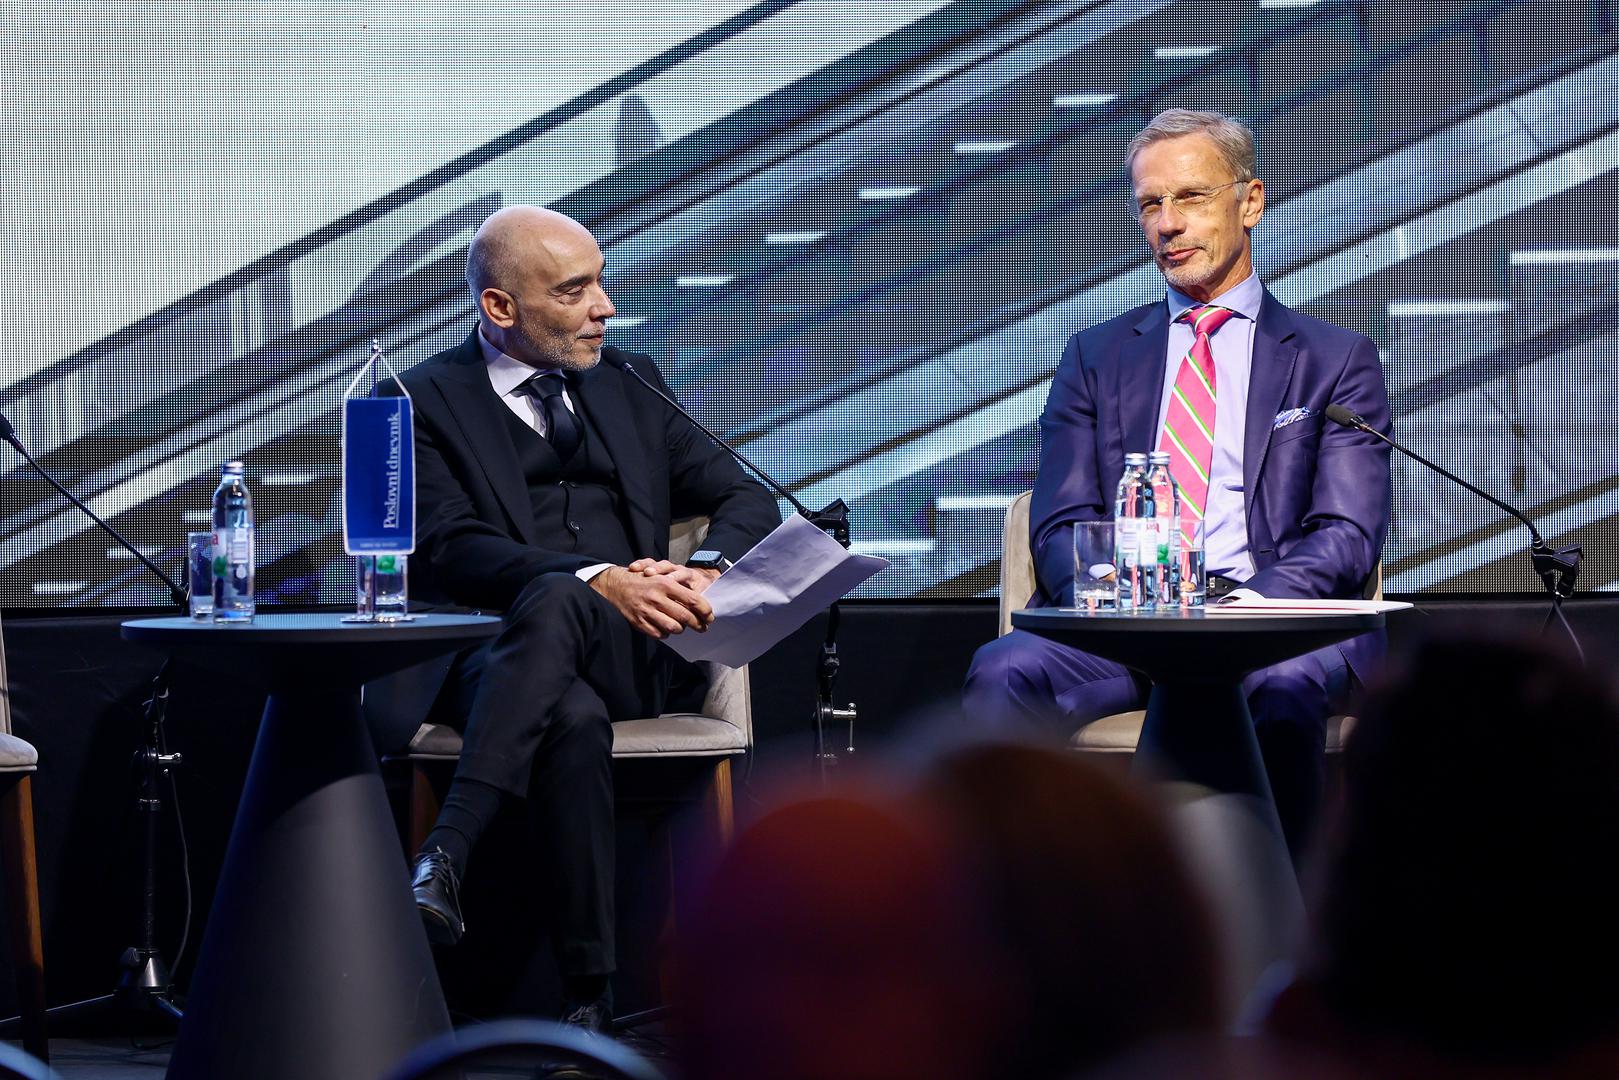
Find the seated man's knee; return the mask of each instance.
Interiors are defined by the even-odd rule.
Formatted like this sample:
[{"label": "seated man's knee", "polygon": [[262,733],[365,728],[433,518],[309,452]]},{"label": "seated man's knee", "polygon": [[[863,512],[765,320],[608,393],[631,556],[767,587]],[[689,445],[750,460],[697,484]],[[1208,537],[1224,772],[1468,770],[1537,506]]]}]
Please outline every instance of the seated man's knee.
[{"label": "seated man's knee", "polygon": [[588,583],[581,580],[576,574],[565,572],[551,572],[538,575],[529,581],[519,593],[514,608],[530,600],[543,600],[549,603],[575,603],[588,600],[594,594]]},{"label": "seated man's knee", "polygon": [[542,574],[529,581],[519,593],[506,615],[507,623],[519,623],[537,620],[555,622],[585,615],[598,598],[589,585],[571,573],[558,572]]},{"label": "seated man's knee", "polygon": [[558,742],[580,742],[598,744],[610,749],[612,742],[612,726],[604,707],[597,706],[593,707],[575,706],[565,700],[553,710],[550,727],[551,733]]},{"label": "seated man's knee", "polygon": [[1002,647],[1004,639],[997,639],[977,648],[971,660],[965,682],[969,693],[976,688],[998,687],[1003,684],[1005,676],[1005,668],[1008,661],[1005,651]]},{"label": "seated man's knee", "polygon": [[1329,672],[1310,654],[1263,669],[1248,680],[1248,701],[1257,729],[1263,730],[1272,727],[1300,729],[1324,734],[1330,707]]},{"label": "seated man's knee", "polygon": [[1001,637],[979,648],[975,653],[970,664],[964,686],[964,700],[971,706],[974,702],[986,703],[1024,695],[1038,679],[1038,667],[1031,667],[1030,659],[1024,651],[1015,647],[1015,642],[1009,637]]}]

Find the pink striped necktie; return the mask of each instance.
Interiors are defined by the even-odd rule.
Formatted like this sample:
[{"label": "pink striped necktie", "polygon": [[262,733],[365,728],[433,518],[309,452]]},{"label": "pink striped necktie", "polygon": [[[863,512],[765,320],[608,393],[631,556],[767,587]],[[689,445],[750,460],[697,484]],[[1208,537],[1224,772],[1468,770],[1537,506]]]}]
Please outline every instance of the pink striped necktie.
[{"label": "pink striped necktie", "polygon": [[1204,517],[1208,501],[1216,411],[1216,378],[1210,338],[1235,312],[1228,309],[1207,305],[1187,310],[1181,318],[1190,322],[1194,332],[1194,343],[1179,365],[1159,449],[1170,454],[1170,469],[1181,489],[1181,531],[1189,538],[1197,522]]}]

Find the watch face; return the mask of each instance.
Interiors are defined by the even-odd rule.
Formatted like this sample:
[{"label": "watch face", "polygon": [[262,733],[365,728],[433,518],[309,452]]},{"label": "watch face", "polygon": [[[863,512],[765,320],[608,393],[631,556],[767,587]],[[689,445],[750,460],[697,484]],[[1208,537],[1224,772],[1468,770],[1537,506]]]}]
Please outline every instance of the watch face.
[{"label": "watch face", "polygon": [[723,554],[716,550],[705,549],[694,553],[687,561],[688,566],[696,568],[720,568],[724,566],[725,560]]}]

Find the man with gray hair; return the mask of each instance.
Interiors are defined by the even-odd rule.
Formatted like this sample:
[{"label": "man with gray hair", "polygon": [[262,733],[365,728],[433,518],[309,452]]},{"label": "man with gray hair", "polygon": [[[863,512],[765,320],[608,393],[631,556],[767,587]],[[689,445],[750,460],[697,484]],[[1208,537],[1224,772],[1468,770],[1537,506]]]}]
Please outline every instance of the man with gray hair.
[{"label": "man with gray hair", "polygon": [[[1038,581],[1030,607],[1073,605],[1073,525],[1110,518],[1126,452],[1166,450],[1183,495],[1182,532],[1203,531],[1211,602],[1242,593],[1277,598],[1357,597],[1376,571],[1390,516],[1389,448],[1369,434],[1324,423],[1328,404],[1342,404],[1385,433],[1391,429],[1387,395],[1374,342],[1281,305],[1254,271],[1251,235],[1265,209],[1265,186],[1256,174],[1253,134],[1243,123],[1216,112],[1172,109],[1162,112],[1130,142],[1126,162],[1136,216],[1153,260],[1167,283],[1166,297],[1074,335],[1063,354],[1040,423],[1041,452],[1029,523]],[[1308,837],[1321,794],[1327,717],[1382,653],[1381,633],[1350,640],[1253,673],[1243,682],[1286,836],[1296,861]],[[1056,725],[1064,734],[1103,716],[1142,707],[1148,687],[1141,677],[1122,666],[1016,629],[976,654],[964,690],[968,711],[997,720],[1033,719]]]}]

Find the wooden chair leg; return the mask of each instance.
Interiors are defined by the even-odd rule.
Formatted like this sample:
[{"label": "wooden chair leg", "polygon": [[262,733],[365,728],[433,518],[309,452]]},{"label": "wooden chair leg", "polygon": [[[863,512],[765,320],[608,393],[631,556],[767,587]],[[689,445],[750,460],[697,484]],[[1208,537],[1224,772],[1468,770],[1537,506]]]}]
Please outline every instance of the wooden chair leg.
[{"label": "wooden chair leg", "polygon": [[731,768],[731,758],[723,757],[718,760],[710,775],[703,799],[705,811],[712,823],[715,837],[721,846],[729,846],[734,837],[735,826]]},{"label": "wooden chair leg", "polygon": [[0,873],[3,873],[8,942],[15,971],[16,988],[25,1050],[42,1061],[48,1061],[43,947],[30,773],[13,773],[0,778]]},{"label": "wooden chair leg", "polygon": [[421,762],[411,762],[411,781],[409,811],[409,828],[407,858],[414,858],[437,820],[442,802],[438,789],[435,785],[428,766]]}]

